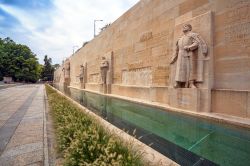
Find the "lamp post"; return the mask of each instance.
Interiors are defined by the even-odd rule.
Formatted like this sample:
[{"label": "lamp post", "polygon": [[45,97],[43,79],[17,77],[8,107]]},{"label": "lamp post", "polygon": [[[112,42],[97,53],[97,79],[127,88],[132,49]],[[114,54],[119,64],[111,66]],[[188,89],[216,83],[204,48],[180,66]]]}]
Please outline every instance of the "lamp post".
[{"label": "lamp post", "polygon": [[94,37],[96,37],[96,22],[99,21],[104,21],[102,20],[94,20]]},{"label": "lamp post", "polygon": [[73,49],[73,54],[72,54],[73,56],[75,52],[75,48],[76,48],[80,47],[76,45],[72,47]]}]

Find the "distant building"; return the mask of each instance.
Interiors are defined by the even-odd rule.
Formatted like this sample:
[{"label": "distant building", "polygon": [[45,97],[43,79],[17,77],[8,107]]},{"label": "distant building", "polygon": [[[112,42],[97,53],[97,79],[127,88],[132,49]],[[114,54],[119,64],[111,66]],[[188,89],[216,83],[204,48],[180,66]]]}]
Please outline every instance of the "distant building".
[{"label": "distant building", "polygon": [[12,77],[3,77],[4,84],[5,83],[11,83],[12,81]]}]

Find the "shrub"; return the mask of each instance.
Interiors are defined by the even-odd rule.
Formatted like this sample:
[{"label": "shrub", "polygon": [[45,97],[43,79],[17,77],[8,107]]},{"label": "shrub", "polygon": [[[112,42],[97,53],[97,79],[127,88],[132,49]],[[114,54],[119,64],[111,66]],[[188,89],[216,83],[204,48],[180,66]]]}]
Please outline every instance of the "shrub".
[{"label": "shrub", "polygon": [[140,154],[133,152],[129,148],[124,146],[124,143],[115,136],[108,132],[95,120],[87,114],[82,111],[72,103],[64,97],[58,94],[57,92],[47,85],[46,86],[46,90],[48,95],[49,103],[52,114],[55,124],[57,144],[59,153],[62,153],[64,157],[64,165],[68,166],[87,165],[99,166],[114,165],[132,166],[134,165],[138,166],[142,165],[140,158]]}]

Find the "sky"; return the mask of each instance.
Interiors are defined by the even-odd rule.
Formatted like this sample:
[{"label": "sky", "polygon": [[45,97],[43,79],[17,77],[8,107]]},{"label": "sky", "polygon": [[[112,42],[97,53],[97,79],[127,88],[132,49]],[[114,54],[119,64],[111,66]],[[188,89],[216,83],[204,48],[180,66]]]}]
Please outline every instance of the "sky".
[{"label": "sky", "polygon": [[73,49],[76,50],[81,47],[83,43],[92,39],[94,34],[94,20],[102,19],[102,22],[96,22],[96,29],[98,34],[99,29],[105,25],[113,22],[117,19],[140,0],[0,0],[0,37],[2,38],[9,37],[18,43],[28,45],[37,56],[41,65],[45,54],[52,58],[53,63],[61,63],[63,59],[70,56],[73,52]]}]

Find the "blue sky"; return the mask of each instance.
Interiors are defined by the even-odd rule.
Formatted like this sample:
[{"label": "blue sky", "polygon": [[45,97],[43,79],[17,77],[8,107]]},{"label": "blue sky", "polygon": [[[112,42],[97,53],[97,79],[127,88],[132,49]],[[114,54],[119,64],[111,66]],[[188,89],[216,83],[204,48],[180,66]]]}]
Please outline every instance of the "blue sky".
[{"label": "blue sky", "polygon": [[97,23],[97,30],[106,24],[114,21],[140,0],[0,0],[0,38],[10,37],[17,42],[28,45],[37,56],[40,63],[43,63],[43,58],[45,54],[52,58],[53,63],[61,63],[64,58],[72,54],[73,46],[81,46],[83,42],[91,40],[93,37],[93,19],[102,19],[105,21]]}]

